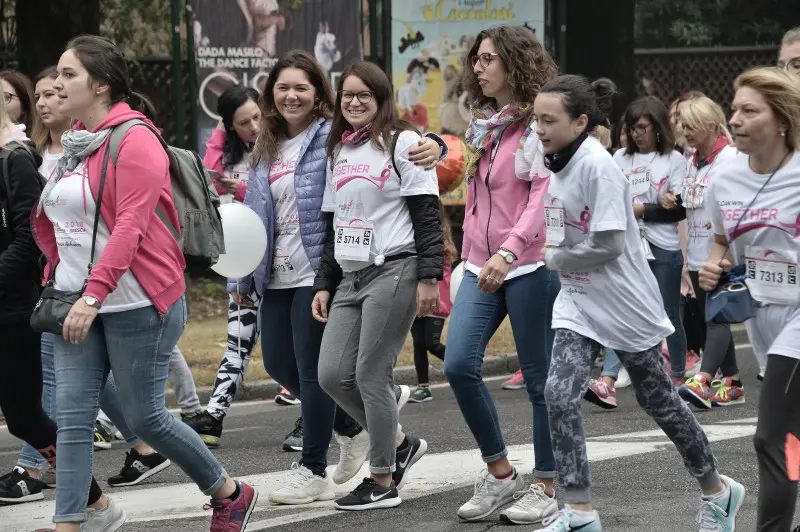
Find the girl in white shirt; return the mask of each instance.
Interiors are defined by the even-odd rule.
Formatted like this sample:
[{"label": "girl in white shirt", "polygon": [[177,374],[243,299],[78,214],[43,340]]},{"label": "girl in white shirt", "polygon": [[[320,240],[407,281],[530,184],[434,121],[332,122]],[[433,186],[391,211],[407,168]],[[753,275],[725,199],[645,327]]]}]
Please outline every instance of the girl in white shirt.
[{"label": "girl in white shirt", "polygon": [[716,289],[724,270],[739,267],[754,301],[753,317],[747,321],[750,340],[756,353],[767,353],[767,364],[760,398],[758,424],[754,440],[759,466],[759,484],[758,531],[763,532],[790,530],[797,497],[798,461],[800,453],[800,292],[798,288],[797,269],[800,258],[800,104],[800,87],[795,76],[772,68],[762,68],[749,71],[739,76],[734,84],[736,91],[732,106],[733,114],[729,122],[740,154],[726,162],[718,171],[726,180],[713,183],[706,199],[712,206],[713,248],[699,275],[699,286],[708,292]]},{"label": "girl in white shirt", "polygon": [[552,175],[545,201],[548,246],[541,253],[548,269],[559,271],[562,286],[553,310],[554,345],[545,393],[550,419],[550,430],[564,509],[544,522],[547,532],[601,532],[600,519],[591,506],[589,468],[580,404],[594,361],[604,346],[615,349],[629,373],[640,405],[674,442],[691,474],[698,479],[704,494],[698,518],[701,532],[731,529],[744,495],[743,486],[718,474],[711,447],[701,427],[683,403],[661,366],[661,339],[672,332],[654,276],[648,272],[631,203],[631,185],[603,147],[586,133],[606,121],[614,89],[612,83],[599,81],[591,84],[582,76],[561,76],[544,85],[534,104],[537,130]]}]

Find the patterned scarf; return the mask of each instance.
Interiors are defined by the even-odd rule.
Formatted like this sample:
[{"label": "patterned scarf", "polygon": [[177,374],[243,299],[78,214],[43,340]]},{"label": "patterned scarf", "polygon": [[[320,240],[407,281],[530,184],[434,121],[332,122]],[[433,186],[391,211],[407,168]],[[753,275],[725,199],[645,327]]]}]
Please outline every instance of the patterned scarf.
[{"label": "patterned scarf", "polygon": [[372,127],[372,123],[360,128],[356,131],[347,129],[342,135],[342,144],[347,145],[353,145],[358,146],[364,143],[370,139]]},{"label": "patterned scarf", "polygon": [[527,105],[508,104],[498,112],[489,106],[479,109],[472,109],[473,115],[465,135],[466,139],[467,152],[465,158],[466,174],[468,181],[476,174],[479,161],[487,151],[491,150],[505,127],[520,118],[522,112],[526,109]]}]

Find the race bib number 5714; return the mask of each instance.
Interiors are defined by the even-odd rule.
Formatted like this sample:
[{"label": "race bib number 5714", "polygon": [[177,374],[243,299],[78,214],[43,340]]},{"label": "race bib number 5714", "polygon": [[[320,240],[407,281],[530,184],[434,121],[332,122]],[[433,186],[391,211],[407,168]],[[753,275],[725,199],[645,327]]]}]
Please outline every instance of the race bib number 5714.
[{"label": "race bib number 5714", "polygon": [[373,236],[373,229],[371,226],[367,227],[356,227],[344,225],[336,225],[335,256],[337,260],[368,262],[370,258],[370,253]]}]

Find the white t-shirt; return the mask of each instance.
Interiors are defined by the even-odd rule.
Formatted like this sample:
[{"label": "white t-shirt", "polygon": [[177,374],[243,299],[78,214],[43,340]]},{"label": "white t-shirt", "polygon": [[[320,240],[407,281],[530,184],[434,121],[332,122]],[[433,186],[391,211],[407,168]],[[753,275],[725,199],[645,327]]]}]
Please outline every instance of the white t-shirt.
[{"label": "white t-shirt", "polygon": [[[243,159],[238,163],[232,166],[224,168],[224,177],[231,179],[236,179],[242,181],[247,181],[249,177],[249,154],[245,152]],[[234,200],[234,194],[225,194],[220,196],[220,203],[223,204],[232,203]]]},{"label": "white t-shirt", "polygon": [[[81,289],[87,277],[87,269],[91,256],[92,236],[96,203],[91,193],[85,166],[82,162],[74,171],[63,175],[44,203],[44,211],[49,220],[53,223],[60,261],[57,266],[55,274],[55,288],[59,290],[72,291]],[[120,278],[116,289],[108,295],[99,313],[121,312],[151,306],[152,302],[131,271],[127,270]],[[95,247],[94,264],[98,262],[110,237],[110,232],[101,215],[99,220]]]},{"label": "white t-shirt", "polygon": [[630,185],[612,158],[595,138],[589,137],[581,145],[566,167],[560,172],[551,174],[545,208],[563,208],[564,224],[564,238],[560,246],[572,247],[587,239],[590,232],[626,231],[625,249],[622,255],[601,267],[590,271],[560,271],[561,289],[554,305],[552,327],[572,330],[607,347],[627,352],[641,352],[659,344],[663,338],[670,335],[674,330],[665,312],[659,289],[642,250],[638,227],[633,214]]},{"label": "white t-shirt", "polygon": [[[745,214],[746,209],[770,174],[756,174],[749,166],[749,156],[740,153],[722,163],[717,171],[725,179],[713,181],[706,200],[717,207],[712,210],[712,225],[715,234],[726,235],[732,240],[731,250],[735,264],[746,264],[748,277],[746,283],[754,299],[770,305],[756,308],[752,326],[760,335],[758,351],[800,359],[800,286],[797,275],[800,256],[800,153],[795,152],[785,166],[776,173]],[[734,234],[737,221],[745,215]]]},{"label": "white t-shirt", "polygon": [[43,160],[38,170],[41,175],[47,180],[51,177],[63,154],[63,152],[53,153],[49,152],[51,148],[47,147],[43,155]]},{"label": "white t-shirt", "polygon": [[276,238],[273,253],[273,262],[268,289],[293,288],[313,285],[315,274],[304,248],[301,236],[295,188],[295,171],[302,145],[306,135],[302,133],[292,138],[281,141],[279,145],[279,160],[272,162],[269,175],[269,182],[272,200],[275,206],[275,224]]},{"label": "white t-shirt", "polygon": [[[681,195],[683,204],[686,210],[688,230],[687,251],[687,268],[692,271],[698,271],[707,260],[714,242],[711,219],[711,213],[713,208],[705,198],[712,180],[720,175],[718,170],[725,160],[736,156],[736,149],[730,146],[725,146],[711,162],[698,170],[694,165],[691,158],[687,163],[687,170]],[[724,175],[719,178],[725,179]]]},{"label": "white t-shirt", "polygon": [[[632,186],[633,203],[637,204],[652,203],[658,203],[661,196],[666,192],[670,192],[677,196],[681,193],[686,172],[686,161],[682,155],[676,151],[671,151],[669,155],[664,155],[654,152],[647,154],[635,153],[631,155],[626,154],[624,149],[620,149],[614,154],[614,159],[630,182]],[[677,223],[666,223],[646,222],[638,220],[644,236],[649,242],[660,248],[671,251],[677,251],[681,249]]]},{"label": "white t-shirt", "polygon": [[358,146],[342,145],[334,161],[333,170],[328,166],[325,192],[322,211],[335,212],[336,258],[345,272],[358,271],[385,258],[402,253],[416,251],[413,226],[405,197],[420,195],[432,195],[438,197],[438,184],[436,171],[417,166],[408,160],[408,151],[419,142],[419,134],[409,131],[400,133],[396,147],[395,157],[402,180],[397,175],[393,167],[390,149],[385,151],[376,149],[371,141]]}]

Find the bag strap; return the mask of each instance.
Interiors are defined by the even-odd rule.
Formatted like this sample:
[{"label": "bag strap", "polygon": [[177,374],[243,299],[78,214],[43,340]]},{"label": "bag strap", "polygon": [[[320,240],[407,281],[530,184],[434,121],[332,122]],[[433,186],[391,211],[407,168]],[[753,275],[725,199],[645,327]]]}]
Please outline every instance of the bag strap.
[{"label": "bag strap", "polygon": [[2,229],[11,232],[11,190],[9,177],[8,160],[12,151],[7,149],[2,149],[0,152],[0,159],[2,159],[2,170],[3,176],[2,187],[0,187],[0,210],[2,211],[1,215],[0,224],[2,224]]},{"label": "bag strap", "polygon": [[399,130],[394,133],[392,141],[391,150],[391,159],[394,170],[402,184],[402,177],[399,171],[397,164],[395,160],[395,153],[398,140],[400,135],[403,131]]},{"label": "bag strap", "polygon": [[98,197],[96,203],[96,211],[94,216],[92,242],[90,256],[90,261],[88,267],[87,280],[91,273],[94,261],[96,246],[96,241],[97,233],[101,211],[102,200],[105,182],[110,150],[106,150],[103,161],[103,165],[101,173],[101,177],[98,189]]},{"label": "bag strap", "polygon": [[789,150],[757,192],[752,199],[735,225],[730,237],[726,245],[725,250],[718,264],[719,267],[729,251],[738,229],[741,222],[758,197],[782,166],[789,156],[793,151]]}]

